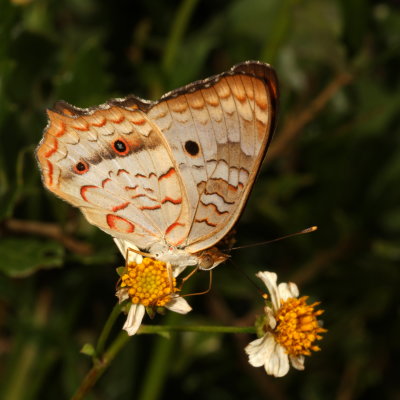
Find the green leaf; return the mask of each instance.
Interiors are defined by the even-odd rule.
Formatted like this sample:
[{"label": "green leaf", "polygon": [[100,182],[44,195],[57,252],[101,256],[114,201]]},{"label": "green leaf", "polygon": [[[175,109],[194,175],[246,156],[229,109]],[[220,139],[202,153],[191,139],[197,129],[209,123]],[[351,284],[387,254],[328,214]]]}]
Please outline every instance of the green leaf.
[{"label": "green leaf", "polygon": [[126,273],[127,269],[125,266],[121,266],[117,268],[116,267],[116,271],[117,273],[120,277]]},{"label": "green leaf", "polygon": [[5,238],[0,243],[0,270],[10,277],[25,277],[30,275],[40,269],[48,269],[63,266],[64,249],[59,243],[52,241],[47,241],[31,238]]},{"label": "green leaf", "polygon": [[83,354],[87,355],[91,357],[93,357],[97,354],[96,353],[95,349],[92,344],[88,343],[85,343],[80,351]]}]

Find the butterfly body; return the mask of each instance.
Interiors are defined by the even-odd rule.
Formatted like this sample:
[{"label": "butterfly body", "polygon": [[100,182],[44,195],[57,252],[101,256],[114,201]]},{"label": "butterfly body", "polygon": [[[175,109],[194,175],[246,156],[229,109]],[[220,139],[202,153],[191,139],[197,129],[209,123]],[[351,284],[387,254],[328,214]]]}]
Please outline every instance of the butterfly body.
[{"label": "butterfly body", "polygon": [[178,267],[197,265],[204,269],[213,268],[228,257],[213,248],[230,230],[238,219],[248,197],[275,127],[278,96],[278,84],[274,71],[266,64],[258,62],[246,62],[233,67],[230,71],[186,86],[166,94],[156,102],[145,101],[134,96],[114,100],[95,108],[81,109],[60,101],[48,112],[49,122],[37,151],[37,155],[45,186],[61,198],[80,208],[87,220],[119,240],[125,240],[150,253],[156,258]]}]

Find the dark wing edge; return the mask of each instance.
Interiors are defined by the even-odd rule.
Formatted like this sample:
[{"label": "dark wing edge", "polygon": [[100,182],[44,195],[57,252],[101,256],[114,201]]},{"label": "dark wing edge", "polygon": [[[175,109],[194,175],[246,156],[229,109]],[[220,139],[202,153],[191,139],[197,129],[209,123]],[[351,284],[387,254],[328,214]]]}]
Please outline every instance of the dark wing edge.
[{"label": "dark wing edge", "polygon": [[129,95],[123,98],[113,98],[102,104],[97,106],[82,108],[72,105],[63,100],[57,101],[49,110],[72,118],[91,114],[100,109],[108,109],[113,106],[129,109],[138,109],[147,113],[151,108],[160,103],[169,99],[204,88],[212,86],[225,76],[241,74],[256,77],[264,82],[269,88],[272,94],[271,98],[272,104],[275,110],[274,113],[273,127],[275,128],[276,122],[276,117],[278,109],[279,87],[277,76],[274,70],[269,64],[258,61],[246,61],[235,65],[229,70],[202,80],[196,81],[166,93],[158,100],[154,101],[143,99],[134,95]]}]

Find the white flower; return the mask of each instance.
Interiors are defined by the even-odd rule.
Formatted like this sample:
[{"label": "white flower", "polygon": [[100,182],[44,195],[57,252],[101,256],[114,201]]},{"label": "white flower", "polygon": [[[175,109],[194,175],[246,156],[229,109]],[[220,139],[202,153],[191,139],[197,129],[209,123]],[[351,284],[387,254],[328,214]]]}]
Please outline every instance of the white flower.
[{"label": "white flower", "polygon": [[320,327],[317,318],[323,311],[314,309],[320,303],[314,303],[310,305],[306,304],[307,297],[298,298],[299,291],[296,285],[290,282],[277,284],[277,276],[274,272],[264,271],[256,274],[265,284],[269,292],[271,305],[267,305],[264,309],[265,314],[263,318],[263,336],[249,343],[245,350],[249,357],[249,363],[255,367],[263,366],[268,374],[277,377],[281,377],[287,374],[291,364],[294,369],[304,370],[304,355],[310,355],[312,351],[318,351],[319,347],[312,343],[321,339],[320,333],[327,331]]},{"label": "white flower", "polygon": [[[146,306],[163,306],[170,310],[184,315],[192,310],[187,301],[178,295],[175,286],[175,276],[172,276],[171,265],[145,257],[131,250],[140,250],[133,244],[124,240],[113,238],[122,254],[126,260],[126,266],[132,272],[122,276],[122,282],[116,294],[120,302],[131,299],[132,303],[129,309],[126,321],[123,328],[130,336],[136,334],[142,322],[146,310]],[[149,266],[152,266],[154,272],[149,273]],[[158,284],[154,284],[157,279]]]}]

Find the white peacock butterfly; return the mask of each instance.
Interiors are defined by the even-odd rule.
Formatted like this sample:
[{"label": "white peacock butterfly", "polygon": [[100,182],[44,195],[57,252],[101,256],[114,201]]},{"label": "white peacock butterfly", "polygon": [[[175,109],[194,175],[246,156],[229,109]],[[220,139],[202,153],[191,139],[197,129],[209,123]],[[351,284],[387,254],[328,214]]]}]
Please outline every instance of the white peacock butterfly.
[{"label": "white peacock butterfly", "polygon": [[173,267],[180,269],[193,264],[202,269],[212,269],[228,257],[214,247],[232,228],[240,216],[250,192],[275,128],[278,100],[278,82],[274,70],[267,64],[255,61],[249,61],[236,65],[226,72],[188,85],[163,95],[160,100],[153,102],[132,96],[122,99],[114,99],[97,107],[81,109],[61,101],[48,111],[48,124],[37,152],[44,185],[61,198],[80,208],[88,221],[119,240],[131,243],[162,261],[171,263]]}]

